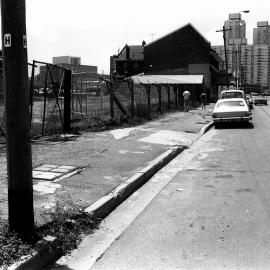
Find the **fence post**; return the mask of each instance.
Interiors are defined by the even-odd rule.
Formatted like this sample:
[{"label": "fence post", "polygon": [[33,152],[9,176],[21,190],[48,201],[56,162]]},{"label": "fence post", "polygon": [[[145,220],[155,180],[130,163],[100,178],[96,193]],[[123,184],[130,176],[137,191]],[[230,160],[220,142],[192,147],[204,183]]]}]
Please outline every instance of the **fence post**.
[{"label": "fence post", "polygon": [[144,83],[145,90],[146,88],[147,98],[147,116],[150,120],[151,112],[151,104],[150,100],[151,102],[150,95],[150,85],[145,85]]},{"label": "fence post", "polygon": [[159,102],[158,109],[159,113],[161,113],[161,86],[159,85],[155,86],[157,87]]},{"label": "fence post", "polygon": [[134,118],[134,83],[131,81],[127,81],[128,86],[130,91],[130,95],[131,111],[131,117]]},{"label": "fence post", "polygon": [[148,101],[148,108],[147,106],[148,110],[148,118],[152,117],[151,116],[151,93],[150,84],[149,86],[145,86],[147,87]]},{"label": "fence post", "polygon": [[168,99],[168,106],[167,107],[169,111],[170,109],[170,86],[166,86],[167,93]]},{"label": "fence post", "polygon": [[69,132],[71,129],[71,94],[72,76],[72,71],[70,70],[65,70],[64,73],[64,132]]},{"label": "fence post", "polygon": [[34,84],[35,68],[35,60],[33,60],[32,70],[31,74],[30,85],[30,93],[29,97],[30,101],[30,129],[32,124],[33,106],[33,92]]},{"label": "fence post", "polygon": [[130,83],[132,84],[129,84],[130,88],[131,98],[131,117],[134,118],[134,83]]},{"label": "fence post", "polygon": [[45,125],[46,115],[47,95],[47,88],[48,72],[48,64],[46,64],[45,82],[44,93],[44,97],[43,112],[42,128],[42,137],[44,134]]},{"label": "fence post", "polygon": [[179,107],[178,106],[178,93],[177,89],[178,91],[177,87],[173,87],[175,102],[175,108]]},{"label": "fence post", "polygon": [[110,97],[110,114],[112,119],[114,119],[114,109],[113,94],[113,84],[109,84],[108,86]]}]

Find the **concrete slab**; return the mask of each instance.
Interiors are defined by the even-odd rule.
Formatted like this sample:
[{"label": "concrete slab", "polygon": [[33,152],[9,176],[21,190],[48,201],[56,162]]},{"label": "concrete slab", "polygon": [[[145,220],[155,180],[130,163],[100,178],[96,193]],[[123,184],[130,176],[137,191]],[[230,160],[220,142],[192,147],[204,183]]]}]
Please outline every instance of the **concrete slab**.
[{"label": "concrete slab", "polygon": [[78,168],[74,166],[71,166],[55,165],[44,164],[33,169],[33,176],[34,180],[43,180],[52,181],[62,177],[77,169],[79,169]]},{"label": "concrete slab", "polygon": [[61,173],[49,172],[45,172],[33,171],[33,177],[34,179],[43,180],[51,180],[51,181],[61,176]]}]

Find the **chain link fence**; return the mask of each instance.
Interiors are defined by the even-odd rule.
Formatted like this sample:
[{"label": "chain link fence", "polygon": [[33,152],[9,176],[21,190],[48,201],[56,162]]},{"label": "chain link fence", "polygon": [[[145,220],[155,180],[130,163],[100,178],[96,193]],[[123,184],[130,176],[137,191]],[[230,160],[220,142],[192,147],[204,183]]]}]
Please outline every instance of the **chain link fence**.
[{"label": "chain link fence", "polygon": [[[69,127],[74,130],[78,128],[82,130],[94,126],[102,125],[111,119],[118,121],[128,118],[151,118],[160,113],[171,110],[181,110],[183,105],[183,99],[182,94],[186,86],[172,85],[138,84],[128,81],[111,81],[107,78],[97,76],[99,75],[87,72],[72,73],[69,92],[70,102],[66,103],[64,85],[66,68],[57,65],[36,61],[29,65],[29,74],[31,74],[29,82],[29,110],[31,126],[31,133],[32,137],[37,137],[52,134],[57,135],[64,132],[65,116],[68,108],[68,115],[70,119]],[[4,97],[2,90],[0,98],[0,134],[1,140],[5,141],[5,120]],[[199,91],[189,86],[192,101],[199,99],[196,95]],[[4,77],[1,71],[0,79]]]}]

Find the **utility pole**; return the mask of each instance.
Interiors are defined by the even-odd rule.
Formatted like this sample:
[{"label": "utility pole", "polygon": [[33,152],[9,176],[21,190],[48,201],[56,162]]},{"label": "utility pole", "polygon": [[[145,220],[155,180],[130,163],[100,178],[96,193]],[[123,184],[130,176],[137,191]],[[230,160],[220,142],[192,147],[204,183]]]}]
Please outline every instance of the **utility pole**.
[{"label": "utility pole", "polygon": [[8,183],[8,199],[9,221],[9,230],[18,232],[21,236],[28,236],[33,233],[34,225],[33,196],[32,173],[32,161],[29,114],[29,95],[28,78],[27,55],[26,25],[25,4],[25,0],[1,0],[2,30],[2,44],[3,56],[4,78],[5,102],[7,137],[7,161]]},{"label": "utility pole", "polygon": [[229,84],[228,69],[227,56],[226,41],[226,31],[230,31],[232,29],[225,29],[225,26],[223,26],[222,30],[216,30],[216,32],[223,32],[224,47],[225,59],[225,64],[226,80],[227,88],[229,88]]}]

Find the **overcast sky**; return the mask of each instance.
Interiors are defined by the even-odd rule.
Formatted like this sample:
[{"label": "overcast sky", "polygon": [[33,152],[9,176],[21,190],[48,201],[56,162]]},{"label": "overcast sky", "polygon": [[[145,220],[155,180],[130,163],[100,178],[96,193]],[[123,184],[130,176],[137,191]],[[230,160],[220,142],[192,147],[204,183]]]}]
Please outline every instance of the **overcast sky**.
[{"label": "overcast sky", "polygon": [[175,0],[138,0],[134,1],[122,0],[102,0],[98,1],[88,0],[26,0],[27,27],[28,41],[28,55],[29,61],[36,60],[51,62],[53,56],[71,55],[81,57],[82,64],[98,66],[98,73],[109,73],[109,57],[114,54],[126,44],[135,45],[140,44],[144,39],[147,43],[160,37],[190,22],[214,45],[219,45],[223,44],[222,33],[216,33],[215,30],[220,29],[230,13],[235,13],[242,10],[251,10],[248,14],[243,13],[242,17],[246,22],[248,43],[252,43],[252,30],[256,25],[257,21],[270,20],[270,0],[264,0],[251,1],[247,0],[231,0],[223,1],[211,0],[197,1],[191,0],[187,1]]}]

